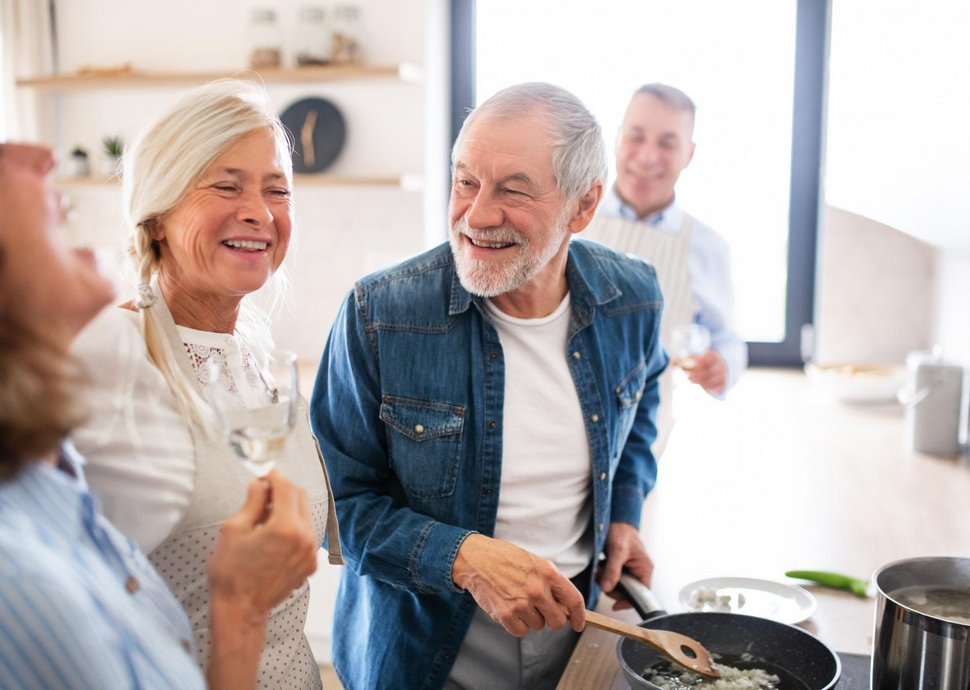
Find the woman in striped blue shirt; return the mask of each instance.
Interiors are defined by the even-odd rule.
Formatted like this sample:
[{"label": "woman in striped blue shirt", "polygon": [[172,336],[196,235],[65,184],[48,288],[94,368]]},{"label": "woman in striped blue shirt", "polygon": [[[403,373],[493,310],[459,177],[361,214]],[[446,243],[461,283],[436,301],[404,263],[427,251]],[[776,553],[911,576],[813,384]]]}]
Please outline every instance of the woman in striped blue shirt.
[{"label": "woman in striped blue shirt", "polygon": [[[82,461],[63,439],[81,417],[74,396],[79,381],[67,352],[72,339],[112,298],[112,286],[98,273],[90,251],[68,251],[60,234],[60,199],[48,183],[54,162],[49,150],[31,145],[0,144],[0,687],[7,689],[78,688],[202,688],[206,684],[196,662],[191,631],[185,614],[141,552],[100,515],[83,477]],[[211,591],[209,618],[212,647],[207,680],[211,688],[254,688],[269,612],[316,568],[316,547],[305,492],[273,473],[267,487],[254,480],[242,509],[224,523],[207,573]]]}]

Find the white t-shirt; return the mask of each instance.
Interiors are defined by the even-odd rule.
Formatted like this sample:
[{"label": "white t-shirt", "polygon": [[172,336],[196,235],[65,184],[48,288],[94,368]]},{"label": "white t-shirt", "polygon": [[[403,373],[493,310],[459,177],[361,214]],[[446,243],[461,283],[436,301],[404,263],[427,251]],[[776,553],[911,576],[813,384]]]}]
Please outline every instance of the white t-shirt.
[{"label": "white t-shirt", "polygon": [[495,537],[515,544],[553,562],[565,576],[571,577],[581,572],[591,561],[593,544],[590,526],[592,508],[590,451],[577,390],[567,364],[566,350],[570,317],[569,294],[551,315],[534,319],[516,318],[503,313],[486,299],[486,307],[498,332],[504,355],[505,377],[505,401],[503,417],[503,449],[498,511]]},{"label": "white t-shirt", "polygon": [[[121,308],[105,309],[75,340],[72,352],[80,360],[92,382],[84,397],[88,419],[72,433],[72,440],[86,460],[85,473],[93,492],[100,500],[104,514],[148,554],[168,536],[187,511],[194,487],[195,457],[191,433],[162,374],[148,359],[147,349],[140,330],[140,314]],[[257,406],[266,394],[251,355],[233,335],[176,327],[204,391],[207,379],[206,362],[215,359],[229,372],[227,387],[248,407]]]}]

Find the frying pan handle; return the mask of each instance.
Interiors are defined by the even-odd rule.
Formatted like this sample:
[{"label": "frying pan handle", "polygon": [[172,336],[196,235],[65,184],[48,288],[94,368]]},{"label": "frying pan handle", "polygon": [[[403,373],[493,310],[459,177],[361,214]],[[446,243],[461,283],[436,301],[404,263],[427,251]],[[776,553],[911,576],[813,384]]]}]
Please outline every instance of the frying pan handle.
[{"label": "frying pan handle", "polygon": [[666,614],[657,598],[650,589],[634,576],[625,570],[621,575],[617,588],[625,595],[639,615],[646,620]]}]

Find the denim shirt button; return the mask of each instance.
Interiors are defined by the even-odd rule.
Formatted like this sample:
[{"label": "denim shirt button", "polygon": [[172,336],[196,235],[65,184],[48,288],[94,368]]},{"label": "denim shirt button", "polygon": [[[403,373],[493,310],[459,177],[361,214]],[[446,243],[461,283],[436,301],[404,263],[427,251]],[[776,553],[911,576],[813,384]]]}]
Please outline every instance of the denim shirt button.
[{"label": "denim shirt button", "polygon": [[488,423],[489,428],[493,429],[497,427],[497,422],[494,420],[493,420]]},{"label": "denim shirt button", "polygon": [[581,358],[582,354],[578,351],[574,351],[571,356],[576,360],[582,359]]},{"label": "denim shirt button", "polygon": [[605,481],[607,477],[607,473],[605,472],[601,472],[599,476],[599,477],[601,481]]},{"label": "denim shirt button", "polygon": [[488,356],[490,361],[495,361],[498,357],[498,353],[493,351],[494,352],[490,352]]},{"label": "denim shirt button", "polygon": [[599,523],[597,526],[598,531],[601,532],[604,530],[604,525],[603,523]]},{"label": "denim shirt button", "polygon": [[487,496],[492,494],[493,492],[492,488],[488,487],[484,487],[486,488],[483,488],[483,494]]},{"label": "denim shirt button", "polygon": [[416,424],[414,428],[415,433],[419,434],[423,434],[425,430],[425,427],[421,424]]},{"label": "denim shirt button", "polygon": [[599,415],[595,413],[594,413],[590,415],[590,420],[595,423],[599,421]]},{"label": "denim shirt button", "polygon": [[634,396],[636,400],[640,400],[642,397],[642,391],[638,390],[635,394],[635,396]]}]

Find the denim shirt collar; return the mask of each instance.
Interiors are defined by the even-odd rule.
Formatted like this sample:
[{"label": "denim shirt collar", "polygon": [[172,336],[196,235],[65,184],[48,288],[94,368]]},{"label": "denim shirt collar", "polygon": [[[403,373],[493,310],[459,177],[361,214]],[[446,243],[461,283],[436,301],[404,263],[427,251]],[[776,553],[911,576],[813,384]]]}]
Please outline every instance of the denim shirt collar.
[{"label": "denim shirt collar", "polygon": [[[567,282],[571,294],[573,315],[573,326],[570,330],[570,335],[591,323],[595,306],[605,304],[619,297],[622,293],[596,259],[588,250],[583,240],[571,240],[569,245],[566,269]],[[449,305],[449,316],[455,316],[467,311],[471,304],[480,302],[483,298],[470,294],[461,284],[457,271],[453,269]]]}]

